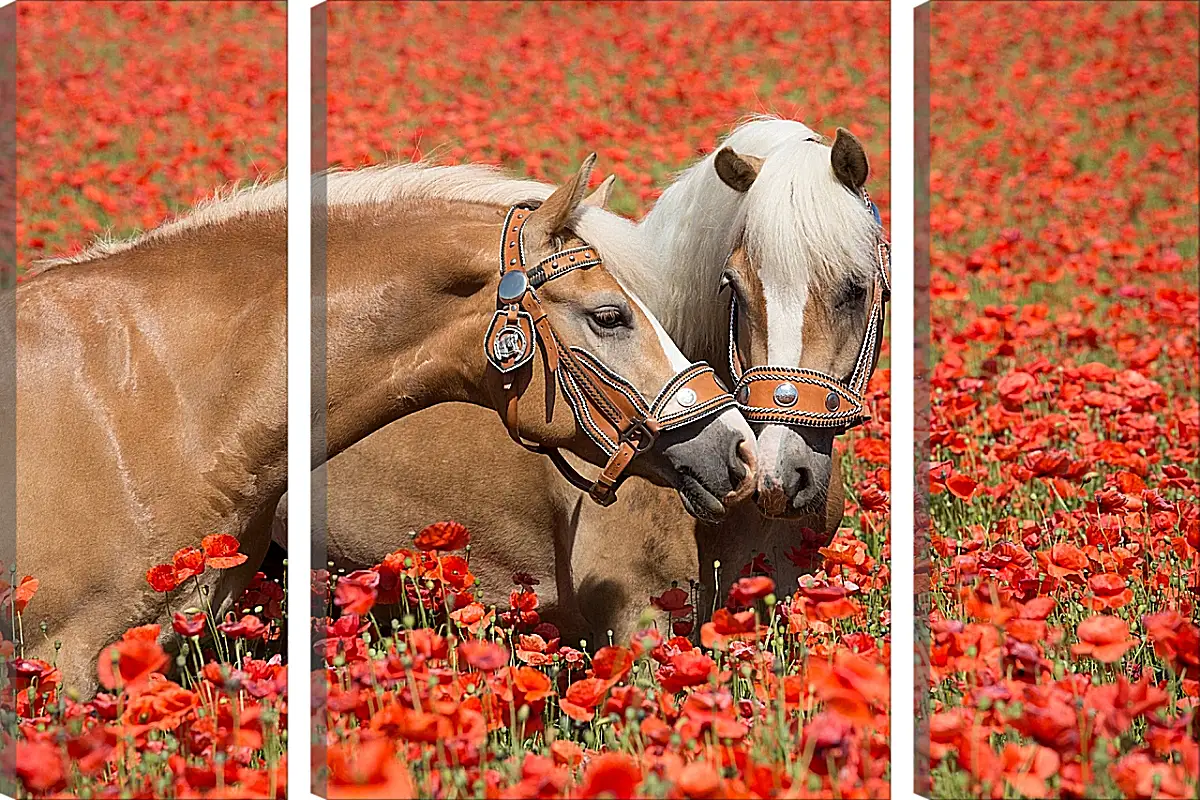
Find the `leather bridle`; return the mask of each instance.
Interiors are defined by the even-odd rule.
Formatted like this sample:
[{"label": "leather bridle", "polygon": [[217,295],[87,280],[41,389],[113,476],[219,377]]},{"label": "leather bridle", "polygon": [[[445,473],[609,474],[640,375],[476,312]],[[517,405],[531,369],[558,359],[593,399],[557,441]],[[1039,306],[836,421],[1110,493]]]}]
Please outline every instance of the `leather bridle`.
[{"label": "leather bridle", "polygon": [[[886,304],[890,296],[890,244],[881,230],[876,246],[877,267],[872,284],[872,300],[867,325],[854,368],[849,378],[843,381],[816,370],[795,367],[755,366],[743,371],[737,345],[737,292],[731,292],[729,358],[731,377],[736,383],[734,394],[743,415],[750,423],[779,424],[811,428],[836,429],[839,434],[872,419],[864,401],[867,387],[877,363],[882,343]],[[882,223],[878,209],[864,189],[860,196],[878,224]]]},{"label": "leather bridle", "polygon": [[[544,283],[579,269],[587,269],[604,263],[596,250],[588,244],[560,251],[527,268],[523,232],[537,203],[524,203],[511,206],[505,219],[501,247],[501,277],[497,294],[497,310],[488,329],[484,346],[487,360],[504,378],[505,407],[502,413],[511,437],[525,448],[548,455],[567,479],[601,505],[611,505],[626,470],[634,456],[651,448],[661,433],[684,426],[736,406],[736,401],[717,380],[714,370],[704,362],[693,363],[669,380],[652,402],[648,402],[632,384],[583,348],[565,346],[548,318],[536,292]],[[520,435],[518,375],[531,365],[539,339],[547,373],[553,374],[580,427],[609,459],[600,476],[593,482],[578,473],[557,449],[525,442]],[[666,410],[673,399],[678,409]]]}]

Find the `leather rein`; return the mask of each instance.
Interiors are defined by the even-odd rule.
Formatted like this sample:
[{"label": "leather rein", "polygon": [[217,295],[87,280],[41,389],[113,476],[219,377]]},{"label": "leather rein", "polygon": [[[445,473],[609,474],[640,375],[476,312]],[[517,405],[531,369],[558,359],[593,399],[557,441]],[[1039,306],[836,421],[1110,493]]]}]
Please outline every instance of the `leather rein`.
[{"label": "leather rein", "polygon": [[[635,456],[651,448],[661,433],[690,424],[736,406],[735,398],[722,387],[711,367],[703,362],[693,363],[670,379],[649,404],[631,383],[583,348],[565,346],[546,314],[535,290],[549,281],[579,269],[588,269],[604,263],[596,249],[586,245],[559,251],[527,267],[523,231],[537,203],[523,203],[512,206],[505,217],[500,256],[500,281],[497,293],[497,310],[485,336],[484,349],[489,363],[504,377],[505,405],[502,416],[513,440],[530,450],[547,455],[566,478],[602,506],[612,505],[626,469]],[[570,406],[579,427],[604,453],[608,462],[597,479],[590,481],[573,468],[556,448],[524,442],[519,431],[519,375],[531,366],[539,339],[546,369]],[[676,408],[667,410],[673,400]]]},{"label": "leather rein", "polygon": [[[876,366],[881,349],[886,305],[890,297],[890,244],[882,232],[876,243],[877,268],[874,277],[868,323],[853,371],[847,381],[840,380],[820,371],[796,367],[756,366],[743,370],[737,346],[738,321],[737,292],[732,292],[730,315],[729,361],[731,375],[736,384],[734,393],[743,416],[752,423],[777,424],[814,428],[836,429],[840,434],[872,419],[864,401],[867,387]],[[864,189],[860,195],[877,224],[882,223],[878,209]]]}]

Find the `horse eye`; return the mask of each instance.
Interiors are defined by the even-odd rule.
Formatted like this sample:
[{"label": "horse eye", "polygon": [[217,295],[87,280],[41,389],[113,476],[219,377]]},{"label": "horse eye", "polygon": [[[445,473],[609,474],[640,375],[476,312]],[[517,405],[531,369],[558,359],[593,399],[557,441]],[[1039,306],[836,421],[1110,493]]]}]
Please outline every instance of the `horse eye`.
[{"label": "horse eye", "polygon": [[845,287],[835,305],[835,308],[841,308],[853,305],[861,305],[865,299],[867,291],[866,287],[856,284],[852,284]]},{"label": "horse eye", "polygon": [[599,326],[606,329],[613,329],[621,327],[625,325],[626,321],[624,313],[619,309],[615,307],[601,307],[590,312],[591,319]]}]

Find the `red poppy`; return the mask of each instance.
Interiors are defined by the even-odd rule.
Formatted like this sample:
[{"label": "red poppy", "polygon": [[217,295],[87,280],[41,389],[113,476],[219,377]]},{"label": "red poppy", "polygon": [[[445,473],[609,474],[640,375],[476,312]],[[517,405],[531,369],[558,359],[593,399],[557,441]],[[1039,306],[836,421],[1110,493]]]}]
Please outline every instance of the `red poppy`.
[{"label": "red poppy", "polygon": [[673,587],[656,597],[651,597],[650,602],[653,607],[673,615],[683,615],[690,614],[694,608],[690,604],[690,595],[685,591],[677,587]]},{"label": "red poppy", "polygon": [[433,523],[416,534],[413,545],[419,550],[424,551],[437,550],[444,551],[459,550],[464,548],[469,544],[470,538],[468,530],[459,523],[451,521]]},{"label": "red poppy", "polygon": [[607,681],[597,678],[586,678],[574,682],[569,686],[564,694],[560,696],[559,703],[563,712],[576,721],[585,723],[591,721],[595,715],[596,709],[611,686]]},{"label": "red poppy", "polygon": [[715,671],[716,665],[712,658],[695,649],[676,653],[657,672],[657,677],[666,692],[675,693],[687,687],[696,686],[706,683]]},{"label": "red poppy", "polygon": [[513,575],[512,579],[513,583],[527,590],[531,590],[533,586],[539,585],[540,581],[527,572],[518,572]]},{"label": "red poppy", "polygon": [[775,591],[775,581],[765,575],[739,579],[730,589],[727,605],[731,608],[739,608],[751,605],[757,600],[767,597]]},{"label": "red poppy", "polygon": [[810,659],[808,666],[808,680],[817,696],[825,705],[828,710],[854,723],[864,725],[873,724],[875,717],[871,710],[873,704],[885,704],[890,696],[890,688],[886,671],[871,660],[847,651],[837,651],[832,662],[821,659]]},{"label": "red poppy", "polygon": [[338,579],[334,594],[334,602],[342,608],[343,612],[356,614],[361,616],[367,614],[375,604],[377,597],[377,588],[380,578],[377,572],[370,570],[359,570]]},{"label": "red poppy", "polygon": [[662,635],[656,628],[649,628],[636,631],[630,638],[630,645],[635,658],[640,658],[647,653],[654,650],[662,645],[663,639]]},{"label": "red poppy", "polygon": [[1009,742],[1000,753],[999,776],[1017,791],[1029,798],[1044,797],[1048,794],[1048,779],[1057,774],[1060,766],[1060,757],[1054,750],[1036,744],[1024,746]]},{"label": "red poppy", "polygon": [[1154,712],[1168,704],[1169,700],[1167,693],[1151,683],[1149,674],[1143,673],[1142,680],[1132,683],[1123,675],[1118,675],[1115,683],[1107,683],[1089,688],[1083,701],[1088,713],[1095,714],[1095,728],[1115,740],[1130,729],[1138,717],[1153,718]]},{"label": "red poppy", "polygon": [[97,664],[97,672],[101,685],[110,690],[123,689],[133,692],[145,686],[153,673],[162,672],[169,663],[169,658],[156,641],[149,639],[137,637],[124,639],[106,648],[101,652]]},{"label": "red poppy", "polygon": [[755,634],[758,627],[756,611],[750,610],[734,613],[725,608],[720,608],[715,611],[710,622],[705,623],[701,628],[701,642],[704,647],[719,650],[727,650],[731,641]]},{"label": "red poppy", "polygon": [[1200,675],[1200,627],[1184,618],[1177,610],[1168,610],[1144,616],[1142,622],[1158,656],[1166,661],[1173,671],[1182,676],[1194,679]]},{"label": "red poppy", "polygon": [[197,612],[191,615],[186,614],[183,612],[175,612],[173,619],[173,628],[179,635],[187,637],[196,637],[202,635],[207,620],[206,615],[202,612]]},{"label": "red poppy", "polygon": [[58,746],[48,741],[31,742],[27,741],[18,741],[16,745],[15,764],[15,772],[26,788],[37,795],[49,795],[60,791],[66,786],[68,775],[68,768],[62,752]]},{"label": "red poppy", "polygon": [[122,636],[123,641],[141,640],[144,641],[157,641],[161,633],[161,626],[155,623],[129,628]]},{"label": "red poppy", "polygon": [[955,472],[948,477],[945,482],[947,487],[954,496],[964,501],[969,501],[975,493],[978,486],[977,482],[969,477],[960,473]]},{"label": "red poppy", "polygon": [[1082,581],[1083,571],[1088,568],[1089,563],[1086,554],[1076,546],[1063,542],[1053,544],[1049,551],[1039,551],[1036,555],[1039,563],[1046,572],[1055,577]]},{"label": "red poppy", "polygon": [[583,750],[578,744],[567,739],[556,739],[551,743],[550,747],[555,763],[572,768],[576,767],[582,762],[583,756]]},{"label": "red poppy", "polygon": [[693,761],[682,768],[676,781],[676,786],[685,798],[701,800],[723,796],[723,790],[724,782],[719,771],[711,764],[705,761]]},{"label": "red poppy", "polygon": [[326,762],[329,767],[327,786],[328,798],[343,800],[355,800],[359,798],[390,797],[416,797],[416,792],[407,765],[397,755],[391,742],[387,739],[360,740],[353,742],[340,742],[330,745],[326,752]]},{"label": "red poppy", "polygon": [[232,638],[240,638],[251,640],[265,638],[268,632],[268,627],[255,615],[246,615],[236,621],[231,613],[225,621],[218,625],[218,630]]},{"label": "red poppy", "polygon": [[514,669],[512,674],[514,686],[522,695],[526,702],[533,703],[545,699],[553,694],[552,685],[550,679],[545,673],[531,667],[523,666]]},{"label": "red poppy", "polygon": [[764,574],[769,575],[774,574],[775,570],[773,565],[765,553],[758,552],[754,555],[751,560],[743,565],[739,572],[739,577],[747,577]]},{"label": "red poppy", "polygon": [[494,609],[485,609],[483,605],[477,602],[473,602],[450,613],[450,617],[460,626],[464,627],[473,635],[477,634],[480,630],[486,628],[489,623],[494,620],[495,614]]},{"label": "red poppy", "polygon": [[607,752],[592,758],[584,768],[583,782],[577,796],[581,798],[598,798],[605,797],[621,800],[638,796],[637,792],[642,780],[642,771],[631,756],[619,752]]},{"label": "red poppy", "polygon": [[13,606],[13,611],[18,614],[23,613],[28,604],[32,599],[39,586],[39,581],[31,576],[24,576],[13,590],[11,595]]},{"label": "red poppy", "polygon": [[624,679],[629,673],[632,667],[634,659],[632,653],[627,648],[619,646],[607,646],[599,650],[593,658],[593,669],[594,677],[607,681],[614,685]]},{"label": "red poppy", "polygon": [[1088,580],[1088,586],[1094,596],[1081,598],[1081,603],[1086,607],[1094,611],[1115,610],[1127,605],[1133,600],[1133,593],[1125,579],[1114,573],[1102,573],[1091,576]]},{"label": "red poppy", "polygon": [[209,566],[218,569],[225,569],[235,567],[247,561],[247,556],[239,552],[240,542],[234,537],[227,534],[212,534],[203,538],[202,547]]},{"label": "red poppy", "polygon": [[877,486],[868,486],[866,489],[859,493],[858,498],[859,505],[863,510],[873,512],[886,512],[890,510],[890,498],[888,494]]},{"label": "red poppy", "polygon": [[509,651],[503,646],[493,642],[472,639],[460,643],[458,650],[466,662],[473,668],[483,672],[495,671],[508,663]]},{"label": "red poppy", "polygon": [[176,570],[174,565],[157,565],[149,569],[146,574],[146,579],[149,585],[157,592],[169,592],[175,589],[179,585],[176,576]]},{"label": "red poppy", "polygon": [[205,570],[205,553],[198,548],[186,547],[177,551],[173,557],[173,564],[176,573],[175,578],[176,582],[181,584],[188,579],[199,576]]},{"label": "red poppy", "polygon": [[1023,404],[1030,399],[1037,384],[1036,378],[1028,373],[1021,371],[1016,371],[1001,378],[997,384],[997,391],[1006,408],[1019,410]]},{"label": "red poppy", "polygon": [[1120,660],[1126,651],[1137,644],[1137,640],[1130,637],[1128,624],[1123,620],[1113,616],[1097,615],[1084,620],[1077,627],[1079,642],[1071,647],[1072,655],[1089,655],[1097,660],[1107,663],[1112,663]]}]

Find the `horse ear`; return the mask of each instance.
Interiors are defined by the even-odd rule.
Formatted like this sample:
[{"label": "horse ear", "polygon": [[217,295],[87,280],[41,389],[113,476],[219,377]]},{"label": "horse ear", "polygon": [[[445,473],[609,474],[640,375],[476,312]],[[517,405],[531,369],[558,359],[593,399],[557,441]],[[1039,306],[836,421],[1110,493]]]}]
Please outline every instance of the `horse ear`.
[{"label": "horse ear", "polygon": [[527,231],[531,225],[540,234],[548,238],[563,230],[583,199],[597,156],[593,152],[585,160],[575,175],[569,180],[558,188],[531,214],[527,224]]},{"label": "horse ear", "polygon": [[763,159],[752,156],[738,154],[730,147],[726,146],[717,153],[714,160],[714,164],[717,174],[725,184],[739,192],[746,192],[757,177],[763,163]]},{"label": "horse ear", "polygon": [[859,140],[848,130],[838,127],[831,151],[831,164],[834,174],[841,183],[856,193],[860,192],[865,185],[869,174],[869,166],[866,154]]},{"label": "horse ear", "polygon": [[603,209],[607,208],[610,201],[613,187],[616,177],[615,173],[610,175],[590,194],[581,201],[581,205],[595,207]]}]

